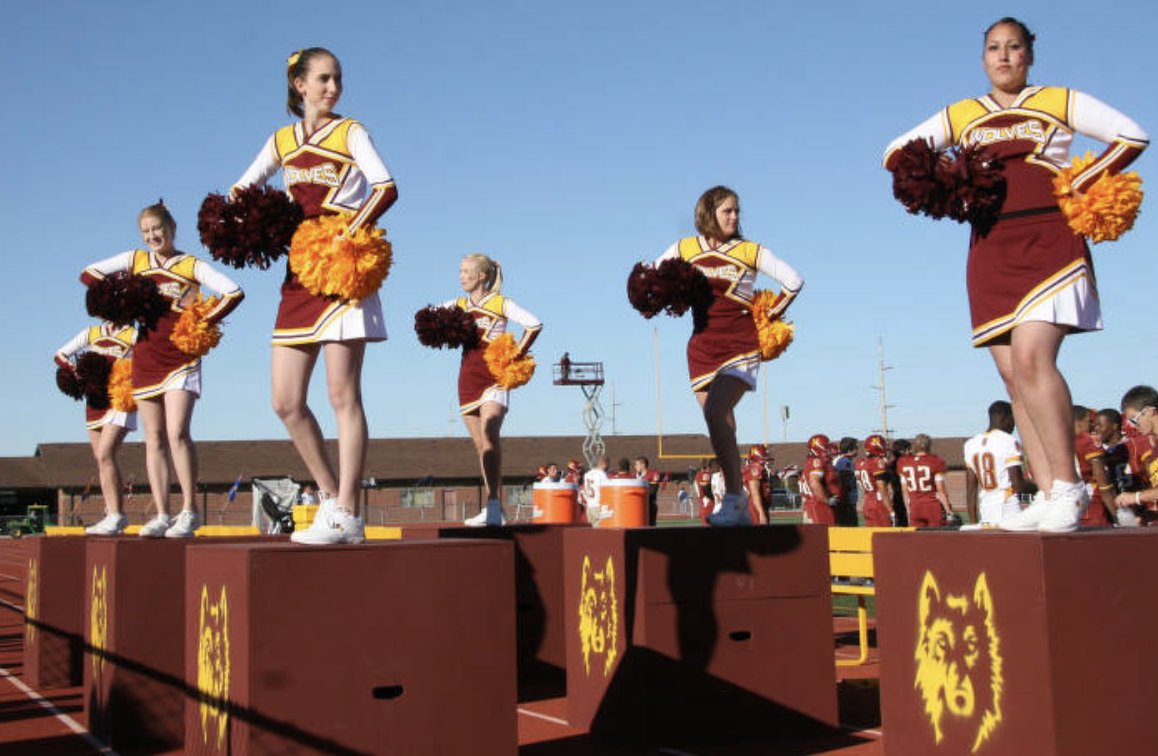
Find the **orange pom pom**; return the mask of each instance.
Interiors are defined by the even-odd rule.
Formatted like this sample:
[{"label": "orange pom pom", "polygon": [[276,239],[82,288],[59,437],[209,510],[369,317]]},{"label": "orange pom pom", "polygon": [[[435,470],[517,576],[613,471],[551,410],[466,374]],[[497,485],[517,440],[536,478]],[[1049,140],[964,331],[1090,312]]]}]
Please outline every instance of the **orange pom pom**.
[{"label": "orange pom pom", "polygon": [[218,324],[206,322],[206,317],[217,305],[219,298],[203,298],[199,297],[185,308],[170,335],[171,342],[183,352],[192,356],[203,356],[219,344],[222,334]]},{"label": "orange pom pom", "polygon": [[779,357],[794,340],[794,325],[781,319],[780,317],[770,318],[767,314],[776,304],[782,295],[765,290],[757,290],[753,295],[752,314],[757,330],[762,361],[770,361]]},{"label": "orange pom pom", "polygon": [[293,237],[290,252],[290,267],[304,287],[313,294],[323,296],[336,296],[344,300],[359,300],[376,292],[388,274],[392,261],[392,246],[381,229],[363,227],[351,234],[348,230],[349,214],[320,216],[302,221]]},{"label": "orange pom pom", "polygon": [[116,359],[112,366],[108,384],[108,392],[111,408],[121,412],[131,412],[136,411],[137,407],[133,394],[133,387],[131,379],[132,369],[132,359]]},{"label": "orange pom pom", "polygon": [[497,338],[487,346],[484,355],[488,368],[500,386],[507,389],[517,388],[528,383],[534,374],[536,363],[530,355],[519,357],[517,345],[512,334],[506,333]]},{"label": "orange pom pom", "polygon": [[1088,151],[1083,158],[1074,158],[1070,167],[1063,169],[1053,180],[1055,194],[1072,230],[1096,243],[1115,240],[1132,227],[1138,214],[1144,194],[1141,188],[1142,180],[1136,172],[1114,174],[1103,173],[1080,197],[1073,194],[1072,179],[1094,162],[1095,157]]}]

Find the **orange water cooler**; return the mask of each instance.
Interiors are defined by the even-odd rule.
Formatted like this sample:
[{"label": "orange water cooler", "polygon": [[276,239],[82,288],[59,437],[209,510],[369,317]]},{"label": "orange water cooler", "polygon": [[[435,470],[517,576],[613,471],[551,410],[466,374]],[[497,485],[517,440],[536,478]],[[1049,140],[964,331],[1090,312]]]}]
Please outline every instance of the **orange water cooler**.
[{"label": "orange water cooler", "polygon": [[595,527],[610,528],[644,527],[648,525],[648,505],[649,487],[646,481],[638,479],[612,478],[602,484],[600,490],[601,516]]},{"label": "orange water cooler", "polygon": [[577,522],[578,505],[577,501],[578,487],[575,483],[541,481],[534,483],[532,488],[533,524],[573,524]]}]

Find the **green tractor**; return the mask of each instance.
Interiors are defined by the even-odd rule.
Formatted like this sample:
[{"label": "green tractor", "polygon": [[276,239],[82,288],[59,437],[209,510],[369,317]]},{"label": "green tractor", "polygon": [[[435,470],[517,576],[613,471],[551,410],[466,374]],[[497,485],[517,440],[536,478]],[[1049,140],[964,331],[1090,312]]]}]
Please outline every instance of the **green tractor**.
[{"label": "green tractor", "polygon": [[19,538],[27,534],[43,534],[48,520],[48,509],[47,505],[34,504],[28,506],[27,512],[24,518],[11,520],[5,526],[7,534],[13,538]]}]

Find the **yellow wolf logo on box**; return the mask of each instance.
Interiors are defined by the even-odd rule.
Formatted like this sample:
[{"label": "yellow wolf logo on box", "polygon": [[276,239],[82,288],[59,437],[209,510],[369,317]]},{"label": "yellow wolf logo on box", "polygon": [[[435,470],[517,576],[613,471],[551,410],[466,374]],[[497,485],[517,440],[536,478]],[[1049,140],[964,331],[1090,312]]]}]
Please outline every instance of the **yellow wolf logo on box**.
[{"label": "yellow wolf logo on box", "polygon": [[585,555],[582,567],[580,604],[579,609],[579,634],[586,674],[590,675],[590,655],[604,655],[603,675],[609,674],[617,657],[617,645],[619,630],[617,599],[615,589],[615,569],[613,560],[609,555],[602,572],[594,572],[589,555]]},{"label": "yellow wolf logo on box", "polygon": [[229,715],[226,704],[230,685],[230,643],[228,619],[228,605],[226,588],[222,585],[219,600],[215,603],[211,602],[208,587],[203,585],[200,598],[198,665],[198,689],[200,693],[200,715],[203,743],[210,744],[210,734],[215,734],[216,750],[223,750]]},{"label": "yellow wolf logo on box", "polygon": [[985,572],[976,578],[971,596],[943,593],[934,575],[926,571],[919,590],[915,689],[920,692],[938,745],[947,738],[950,742],[972,743],[971,752],[976,753],[1002,721],[1001,704],[1003,681],[999,639],[994,620],[994,607]]},{"label": "yellow wolf logo on box", "polygon": [[[106,565],[94,565],[91,581],[90,600],[90,630],[91,662],[93,675],[99,683],[105,664],[105,653],[108,640],[108,590]],[[100,691],[99,684],[95,688]]]},{"label": "yellow wolf logo on box", "polygon": [[38,574],[38,559],[30,558],[28,562],[25,608],[26,618],[26,642],[31,643],[35,641],[37,628],[35,622],[38,618],[39,579]]}]

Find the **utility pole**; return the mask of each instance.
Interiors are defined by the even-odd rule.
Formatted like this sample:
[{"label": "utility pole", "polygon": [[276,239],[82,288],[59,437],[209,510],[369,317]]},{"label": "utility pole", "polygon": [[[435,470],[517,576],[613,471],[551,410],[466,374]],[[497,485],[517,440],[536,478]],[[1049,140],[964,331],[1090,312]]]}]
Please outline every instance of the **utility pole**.
[{"label": "utility pole", "polygon": [[887,403],[886,384],[886,371],[893,369],[892,365],[887,365],[884,358],[883,337],[878,337],[878,384],[870,387],[878,391],[881,416],[881,423],[880,432],[886,439],[890,437],[888,421],[888,409],[897,406]]}]

